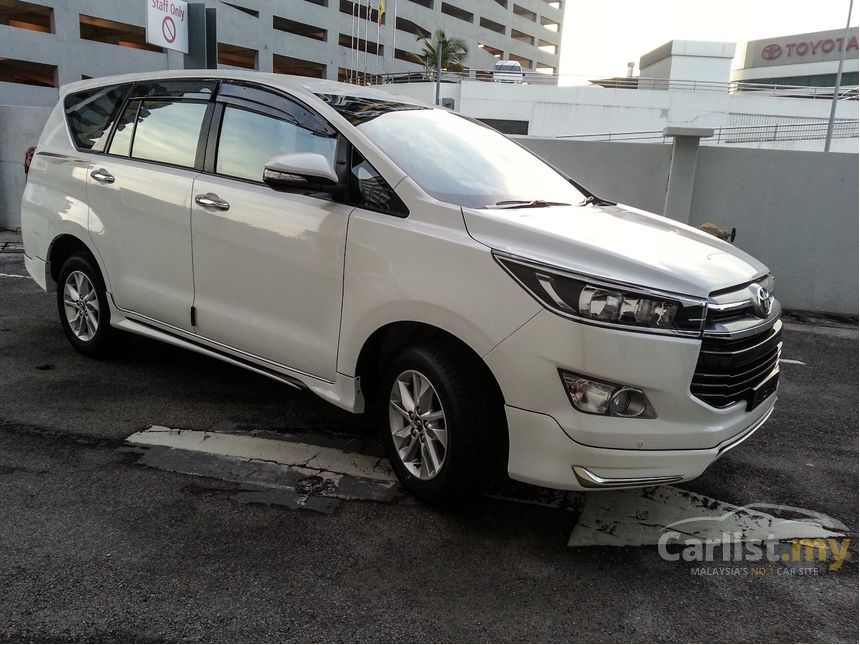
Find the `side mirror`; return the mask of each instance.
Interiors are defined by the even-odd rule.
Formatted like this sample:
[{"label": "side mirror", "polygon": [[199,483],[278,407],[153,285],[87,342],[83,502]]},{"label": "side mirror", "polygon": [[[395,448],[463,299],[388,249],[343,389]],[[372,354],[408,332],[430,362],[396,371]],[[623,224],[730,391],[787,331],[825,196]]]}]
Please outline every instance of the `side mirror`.
[{"label": "side mirror", "polygon": [[291,153],[273,157],[265,165],[263,172],[263,182],[276,190],[291,189],[305,189],[316,192],[336,192],[339,183],[337,175],[326,157],[318,153]]}]

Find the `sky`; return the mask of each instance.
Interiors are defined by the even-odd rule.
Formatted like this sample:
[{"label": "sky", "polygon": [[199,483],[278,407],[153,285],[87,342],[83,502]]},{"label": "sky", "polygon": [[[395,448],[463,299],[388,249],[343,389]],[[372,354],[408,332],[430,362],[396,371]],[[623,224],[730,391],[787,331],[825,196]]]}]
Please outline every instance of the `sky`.
[{"label": "sky", "polygon": [[[628,61],[635,61],[638,75],[638,62],[641,55],[673,39],[736,42],[799,33],[844,28],[848,14],[849,0],[566,0],[562,39],[560,74],[584,77],[570,82],[583,82],[590,78],[626,75]],[[852,13],[851,26],[858,25],[859,2]]]}]

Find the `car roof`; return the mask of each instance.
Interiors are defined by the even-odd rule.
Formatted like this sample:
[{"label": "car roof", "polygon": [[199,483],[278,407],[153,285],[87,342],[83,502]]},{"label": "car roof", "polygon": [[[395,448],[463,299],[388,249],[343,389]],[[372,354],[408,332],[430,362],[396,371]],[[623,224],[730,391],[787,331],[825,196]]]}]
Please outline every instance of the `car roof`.
[{"label": "car roof", "polygon": [[276,88],[282,89],[315,102],[319,100],[318,94],[330,94],[372,99],[395,100],[404,103],[426,106],[426,104],[410,97],[404,97],[379,89],[324,79],[246,70],[204,69],[153,71],[92,78],[63,85],[60,89],[60,97],[73,92],[110,85],[137,81],[197,78],[225,79],[260,83]]}]

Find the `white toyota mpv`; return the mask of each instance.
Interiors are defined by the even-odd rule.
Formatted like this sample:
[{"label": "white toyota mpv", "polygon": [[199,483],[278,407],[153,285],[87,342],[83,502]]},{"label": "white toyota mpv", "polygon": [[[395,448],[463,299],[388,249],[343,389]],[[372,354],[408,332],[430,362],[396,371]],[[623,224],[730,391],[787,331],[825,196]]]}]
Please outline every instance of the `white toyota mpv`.
[{"label": "white toyota mpv", "polygon": [[65,86],[32,156],[21,212],[27,270],[43,289],[56,291],[60,322],[72,346],[87,355],[103,353],[119,329],[181,346],[308,390],[349,412],[375,412],[393,468],[410,492],[433,503],[478,491],[497,475],[545,486],[577,490],[645,486],[694,479],[719,456],[754,433],[769,418],[776,399],[782,326],[767,267],[728,243],[672,220],[605,201],[504,136],[460,115],[378,91],[328,81],[237,71],[187,71],[93,79]]}]

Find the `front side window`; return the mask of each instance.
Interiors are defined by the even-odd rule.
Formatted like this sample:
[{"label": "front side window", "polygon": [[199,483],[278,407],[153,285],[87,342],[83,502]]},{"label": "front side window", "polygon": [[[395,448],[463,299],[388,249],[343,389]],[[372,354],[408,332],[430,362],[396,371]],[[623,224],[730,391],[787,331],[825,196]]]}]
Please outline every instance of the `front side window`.
[{"label": "front side window", "polygon": [[114,86],[98,88],[70,94],[65,98],[64,105],[69,129],[75,144],[79,149],[90,150],[100,152],[104,150],[114,118],[131,85]]},{"label": "front side window", "polygon": [[247,180],[262,181],[264,165],[274,156],[299,152],[314,152],[324,155],[334,167],[337,138],[315,130],[309,130],[292,121],[230,105],[225,105],[218,145],[215,171],[219,174]]},{"label": "front side window", "polygon": [[[207,104],[198,102],[175,102],[155,100],[145,100],[140,104],[131,143],[131,157],[143,160],[154,161],[187,167],[194,167],[196,158],[199,135]],[[121,154],[119,147],[123,142],[124,133],[118,144],[115,140],[111,147],[112,154],[117,147],[117,154]],[[129,107],[138,102],[133,100]]]}]

